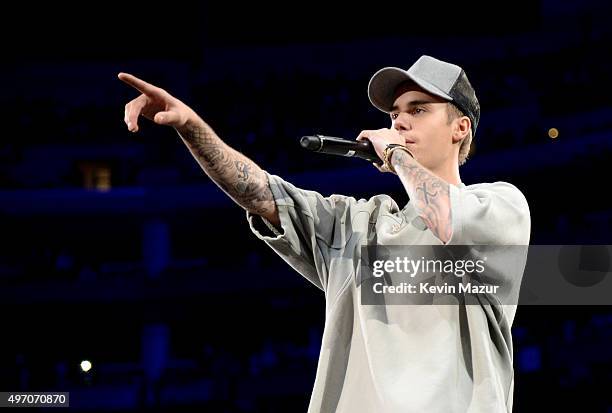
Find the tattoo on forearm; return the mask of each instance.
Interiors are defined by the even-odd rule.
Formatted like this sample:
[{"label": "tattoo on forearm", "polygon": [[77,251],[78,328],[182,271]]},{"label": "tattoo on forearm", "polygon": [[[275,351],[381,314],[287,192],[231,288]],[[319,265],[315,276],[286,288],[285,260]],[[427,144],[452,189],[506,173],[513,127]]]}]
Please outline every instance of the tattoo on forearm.
[{"label": "tattoo on forearm", "polygon": [[250,170],[250,166],[242,161],[238,160],[239,161],[235,161],[236,169],[238,170],[239,174],[239,178],[244,180],[248,180],[248,175]]},{"label": "tattoo on forearm", "polygon": [[248,158],[224,143],[211,128],[204,125],[189,125],[178,132],[188,145],[195,158],[204,170],[211,178],[218,185],[240,205],[244,208],[256,214],[265,215],[272,212],[276,208],[266,175],[263,170]]},{"label": "tattoo on forearm", "polygon": [[391,160],[394,168],[405,187],[411,200],[414,200],[414,205],[417,212],[424,220],[432,232],[442,241],[447,242],[450,238],[452,234],[452,227],[450,203],[450,187],[448,183],[434,175],[422,166],[408,154],[400,150],[394,152]]}]

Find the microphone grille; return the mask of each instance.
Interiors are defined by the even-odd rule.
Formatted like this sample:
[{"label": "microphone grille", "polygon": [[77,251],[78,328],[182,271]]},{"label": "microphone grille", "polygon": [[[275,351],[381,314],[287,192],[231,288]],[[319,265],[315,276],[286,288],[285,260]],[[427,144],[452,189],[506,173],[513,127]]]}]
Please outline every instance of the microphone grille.
[{"label": "microphone grille", "polygon": [[316,136],[304,136],[300,139],[300,143],[303,148],[311,150],[316,151],[320,149],[322,145],[322,142],[320,138]]}]

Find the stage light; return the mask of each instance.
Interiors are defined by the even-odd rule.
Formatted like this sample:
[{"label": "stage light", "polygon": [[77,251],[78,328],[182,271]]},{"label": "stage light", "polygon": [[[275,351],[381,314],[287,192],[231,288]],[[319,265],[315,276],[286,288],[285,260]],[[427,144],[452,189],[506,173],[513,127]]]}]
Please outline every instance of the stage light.
[{"label": "stage light", "polygon": [[558,129],[554,128],[550,128],[548,131],[548,135],[549,137],[554,139],[558,137],[559,133]]},{"label": "stage light", "polygon": [[82,371],[87,372],[91,369],[92,365],[90,361],[86,360],[85,360],[80,363],[80,368],[81,366]]}]

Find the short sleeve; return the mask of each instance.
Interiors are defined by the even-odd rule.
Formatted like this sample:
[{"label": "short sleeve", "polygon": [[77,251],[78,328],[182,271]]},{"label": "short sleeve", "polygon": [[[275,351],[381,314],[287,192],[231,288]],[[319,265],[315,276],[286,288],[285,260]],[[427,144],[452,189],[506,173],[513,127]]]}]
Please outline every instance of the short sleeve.
[{"label": "short sleeve", "polygon": [[247,212],[247,217],[251,230],[257,237],[265,242],[291,266],[316,286],[325,291],[327,291],[329,258],[330,250],[344,248],[346,241],[351,235],[352,228],[346,224],[345,218],[356,201],[354,198],[338,195],[333,195],[326,197],[314,191],[303,190],[277,176],[268,174],[269,185],[278,209],[281,227],[280,235],[273,235],[263,224],[263,217]]},{"label": "short sleeve", "polygon": [[447,245],[529,245],[531,221],[528,204],[522,192],[513,185],[505,182],[496,182],[461,188],[450,184],[451,219],[452,223],[452,235]]}]

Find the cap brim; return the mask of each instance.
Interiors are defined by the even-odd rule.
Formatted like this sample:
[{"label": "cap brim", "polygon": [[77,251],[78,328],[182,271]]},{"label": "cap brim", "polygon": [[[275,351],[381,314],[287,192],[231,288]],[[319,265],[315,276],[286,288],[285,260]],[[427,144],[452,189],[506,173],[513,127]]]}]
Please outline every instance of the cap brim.
[{"label": "cap brim", "polygon": [[430,93],[450,101],[454,100],[449,95],[430,83],[424,80],[411,75],[406,71],[400,68],[394,67],[386,67],[376,72],[369,81],[368,90],[368,96],[372,104],[381,111],[388,113],[392,111],[393,105],[395,98],[395,92],[398,86],[406,81],[413,81],[421,88]]}]

